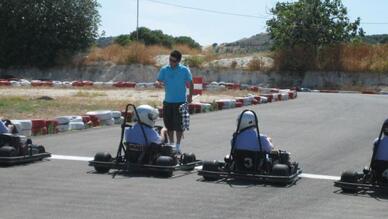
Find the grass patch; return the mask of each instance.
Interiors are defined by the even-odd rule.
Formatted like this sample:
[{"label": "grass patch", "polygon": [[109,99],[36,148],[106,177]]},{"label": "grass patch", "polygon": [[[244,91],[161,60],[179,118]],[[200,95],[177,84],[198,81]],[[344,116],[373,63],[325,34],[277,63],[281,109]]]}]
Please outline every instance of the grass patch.
[{"label": "grass patch", "polygon": [[104,92],[91,92],[79,90],[79,91],[72,96],[77,97],[99,97],[106,96],[108,95]]}]

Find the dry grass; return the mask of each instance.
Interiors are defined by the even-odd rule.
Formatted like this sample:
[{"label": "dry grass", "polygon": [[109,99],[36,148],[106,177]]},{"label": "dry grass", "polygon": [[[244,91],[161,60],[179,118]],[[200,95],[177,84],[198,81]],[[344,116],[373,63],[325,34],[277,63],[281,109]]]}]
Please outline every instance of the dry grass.
[{"label": "dry grass", "polygon": [[143,43],[134,42],[126,46],[122,46],[117,44],[113,44],[109,46],[104,48],[100,48],[94,47],[84,59],[82,64],[89,65],[98,62],[104,61],[105,62],[110,62],[116,64],[123,64],[123,65],[136,63],[148,65],[154,65],[155,63],[153,58],[158,55],[165,54],[170,54],[171,50],[176,49],[180,51],[184,54],[195,55],[201,54],[201,50],[191,48],[185,45],[174,45],[172,49],[160,46],[156,45],[150,46],[145,46]]},{"label": "dry grass", "polygon": [[261,59],[257,58],[254,58],[250,60],[248,64],[247,69],[250,71],[259,71],[263,70],[264,64],[264,63]]},{"label": "dry grass", "polygon": [[274,57],[275,59],[275,70],[297,70],[302,71],[309,70],[332,71],[355,72],[388,72],[388,44],[381,44],[373,45],[362,43],[349,43],[347,44],[339,44],[330,46],[319,50],[315,59],[314,52],[310,49],[297,48],[289,51],[278,51]]},{"label": "dry grass", "polygon": [[[201,54],[201,50],[199,49],[194,49],[186,45],[182,44],[177,44],[172,47],[172,49],[180,51],[182,54],[189,55],[197,55]],[[169,51],[171,51],[171,49],[169,49],[165,48]]]},{"label": "dry grass", "polygon": [[121,46],[117,44],[111,45],[105,48],[100,48],[94,47],[90,52],[85,58],[83,64],[89,65],[96,62],[105,61],[111,62],[115,64],[131,64],[136,63],[148,65],[152,65],[155,64],[153,59],[156,55],[161,54],[168,52],[166,48],[155,46],[146,47],[144,44],[138,43],[132,43],[127,46]]}]

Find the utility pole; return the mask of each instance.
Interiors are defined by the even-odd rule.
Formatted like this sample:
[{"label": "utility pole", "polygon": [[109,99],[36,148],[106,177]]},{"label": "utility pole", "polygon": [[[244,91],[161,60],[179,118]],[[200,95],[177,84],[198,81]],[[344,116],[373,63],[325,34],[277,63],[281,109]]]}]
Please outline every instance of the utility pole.
[{"label": "utility pole", "polygon": [[136,35],[137,41],[139,41],[139,34],[138,29],[139,31],[138,27],[139,29],[139,0],[137,0],[137,20]]}]

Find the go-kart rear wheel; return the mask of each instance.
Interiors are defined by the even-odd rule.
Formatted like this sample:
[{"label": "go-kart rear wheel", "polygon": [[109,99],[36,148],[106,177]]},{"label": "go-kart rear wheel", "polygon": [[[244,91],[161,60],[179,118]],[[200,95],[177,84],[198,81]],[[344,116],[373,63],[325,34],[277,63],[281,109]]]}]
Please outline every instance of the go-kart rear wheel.
[{"label": "go-kart rear wheel", "polygon": [[[214,160],[215,161],[204,161],[202,168],[203,172],[204,171],[218,172],[219,171],[219,167],[220,165],[218,161]],[[209,181],[213,181],[219,179],[219,177],[217,176],[211,175],[207,175],[205,172],[203,175],[204,180]]]},{"label": "go-kart rear wheel", "polygon": [[[106,152],[100,152],[96,154],[94,158],[94,161],[103,162],[108,162],[112,160],[112,157],[110,153]],[[94,164],[94,166],[95,170],[99,173],[105,173],[109,172],[110,168],[100,164]]]},{"label": "go-kart rear wheel", "polygon": [[2,146],[0,149],[0,157],[12,157],[17,156],[17,152],[15,148],[16,147],[8,146]]},{"label": "go-kart rear wheel", "polygon": [[45,153],[46,152],[44,146],[40,145],[37,146],[39,153]]},{"label": "go-kart rear wheel", "polygon": [[[174,166],[174,161],[172,157],[166,156],[160,156],[156,159],[155,163],[156,165],[161,166],[170,166],[168,167]],[[172,170],[167,170],[162,172],[162,175],[166,177],[171,177],[173,174],[173,170],[171,169]]]},{"label": "go-kart rear wheel", "polygon": [[[357,172],[353,171],[346,171],[341,174],[340,182],[350,183],[357,183],[359,174]],[[351,187],[341,187],[343,192],[348,193],[353,193],[357,192],[357,188]]]},{"label": "go-kart rear wheel", "polygon": [[290,174],[290,169],[288,165],[282,164],[276,164],[272,167],[272,171],[271,174],[277,176],[289,176]]}]

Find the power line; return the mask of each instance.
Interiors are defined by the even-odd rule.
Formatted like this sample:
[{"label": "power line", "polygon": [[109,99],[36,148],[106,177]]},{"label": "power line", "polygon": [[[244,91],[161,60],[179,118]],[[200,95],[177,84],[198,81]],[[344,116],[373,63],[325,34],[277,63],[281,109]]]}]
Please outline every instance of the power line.
[{"label": "power line", "polygon": [[193,7],[181,5],[164,2],[156,0],[145,0],[147,1],[164,5],[166,5],[174,7],[189,9],[194,10],[206,12],[218,14],[228,15],[233,16],[246,17],[251,18],[268,19],[268,17],[259,16],[253,15],[244,14],[234,13],[222,11],[207,9]]},{"label": "power line", "polygon": [[[265,19],[269,19],[268,17],[253,15],[245,14],[233,13],[231,12],[221,11],[209,9],[200,8],[187,6],[176,4],[169,3],[157,0],[145,0],[147,1],[159,4],[175,7],[181,8],[194,10],[211,13],[218,14],[226,15],[243,17],[254,18]],[[388,25],[388,22],[361,22],[361,24],[368,25]]]},{"label": "power line", "polygon": [[362,22],[359,24],[372,25],[388,25],[388,22]]}]

